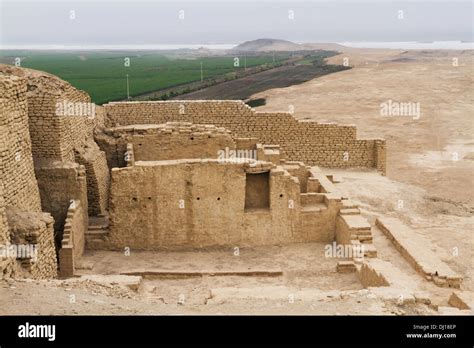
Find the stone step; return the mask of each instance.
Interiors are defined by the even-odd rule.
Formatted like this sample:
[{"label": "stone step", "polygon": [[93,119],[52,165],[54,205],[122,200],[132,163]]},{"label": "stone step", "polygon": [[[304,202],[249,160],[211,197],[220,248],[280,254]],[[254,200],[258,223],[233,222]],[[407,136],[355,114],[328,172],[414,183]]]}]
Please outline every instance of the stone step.
[{"label": "stone step", "polygon": [[302,206],[311,205],[316,204],[323,203],[325,198],[325,195],[320,193],[301,193],[300,196],[300,202]]},{"label": "stone step", "polygon": [[360,235],[356,238],[362,243],[372,243],[373,239],[373,237],[372,236]]},{"label": "stone step", "polygon": [[344,209],[340,209],[339,214],[342,215],[359,215],[360,213],[360,212],[359,208],[342,208]]},{"label": "stone step", "polygon": [[377,251],[374,245],[372,244],[363,243],[364,251],[364,256],[369,258],[373,258],[377,257]]},{"label": "stone step", "polygon": [[93,236],[108,235],[109,233],[108,229],[100,229],[94,230],[88,229],[90,230],[86,231],[86,235]]},{"label": "stone step", "polygon": [[104,230],[108,228],[108,225],[104,224],[100,225],[89,225],[88,228],[89,231],[100,230]]},{"label": "stone step", "polygon": [[324,204],[318,203],[320,204],[316,204],[306,205],[301,207],[301,212],[305,212],[303,213],[310,212],[320,212],[326,210],[327,210],[327,206]]},{"label": "stone step", "polygon": [[355,234],[358,236],[372,236],[371,229],[357,229],[359,230],[355,230]]},{"label": "stone step", "polygon": [[349,273],[356,272],[356,266],[354,262],[352,261],[339,261],[337,264],[337,272],[340,273]]},{"label": "stone step", "polygon": [[358,205],[353,202],[352,201],[348,199],[345,199],[341,201],[342,203],[343,209],[353,209],[358,208]]},{"label": "stone step", "polygon": [[88,230],[85,234],[86,246],[89,242],[92,243],[96,243],[93,241],[98,241],[105,242],[109,235],[109,231],[107,230]]}]

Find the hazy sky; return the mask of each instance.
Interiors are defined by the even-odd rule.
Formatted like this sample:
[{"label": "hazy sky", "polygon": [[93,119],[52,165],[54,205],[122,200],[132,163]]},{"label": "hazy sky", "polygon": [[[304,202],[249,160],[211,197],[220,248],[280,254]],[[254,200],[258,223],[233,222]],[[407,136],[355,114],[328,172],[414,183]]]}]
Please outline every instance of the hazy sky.
[{"label": "hazy sky", "polygon": [[355,0],[337,1],[311,1],[248,0],[230,1],[112,1],[106,0],[84,1],[44,1],[0,0],[1,21],[0,45],[59,45],[182,44],[237,43],[258,38],[278,38],[301,42],[388,41],[417,41],[472,40],[473,20],[473,1],[452,0],[434,1],[359,1]]}]

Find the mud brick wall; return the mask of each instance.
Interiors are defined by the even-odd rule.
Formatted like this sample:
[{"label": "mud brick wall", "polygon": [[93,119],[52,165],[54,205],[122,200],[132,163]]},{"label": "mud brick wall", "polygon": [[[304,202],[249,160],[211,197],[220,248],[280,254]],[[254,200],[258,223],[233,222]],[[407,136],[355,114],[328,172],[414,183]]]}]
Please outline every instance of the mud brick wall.
[{"label": "mud brick wall", "polygon": [[[250,246],[312,241],[327,242],[334,240],[334,222],[339,207],[330,201],[325,211],[303,211],[300,202],[300,185],[298,179],[280,167],[274,167],[273,163],[261,162],[254,167],[239,163],[220,163],[216,160],[203,159],[185,160],[171,161],[149,161],[137,162],[134,166],[112,169],[109,238],[104,248],[121,250],[125,247],[147,250],[198,248],[216,246]],[[254,188],[249,196],[256,197],[267,193],[268,206],[250,210],[246,205],[249,187]],[[268,174],[268,187],[254,187],[251,176],[260,174],[266,170]]]},{"label": "mud brick wall", "polygon": [[26,80],[28,109],[29,127],[32,138],[32,150],[34,161],[39,162],[51,160],[67,163],[77,161],[86,167],[88,181],[91,187],[90,202],[97,204],[91,207],[91,214],[105,213],[108,197],[109,172],[105,159],[105,154],[101,153],[94,141],[94,135],[103,128],[105,121],[105,109],[92,104],[89,96],[84,92],[76,89],[68,83],[52,75],[37,71],[0,65],[0,72],[8,73],[12,76],[21,76]]},{"label": "mud brick wall", "polygon": [[109,163],[111,167],[123,166],[123,160],[128,142],[133,145],[134,155],[135,161],[151,161],[177,159],[192,158],[205,158],[218,159],[219,151],[227,149],[235,149],[236,146],[232,137],[226,129],[217,127],[213,125],[195,125],[185,122],[169,122],[165,124],[153,125],[129,126],[116,128],[106,129],[105,133],[110,136],[107,142],[110,146],[104,146],[104,150],[115,152],[107,155],[111,158],[115,159]]},{"label": "mud brick wall", "polygon": [[[77,115],[73,116],[58,116],[63,122],[62,132],[63,152],[67,156],[76,149],[81,149],[85,146],[88,139],[92,138],[94,126],[94,118],[81,115]],[[78,90],[69,85],[68,87],[57,101],[55,102],[60,103],[64,101],[70,103],[90,103],[91,101],[89,96],[84,92]]]},{"label": "mud brick wall", "polygon": [[3,245],[10,241],[8,224],[5,210],[6,208],[5,202],[3,196],[3,185],[1,181],[0,184],[0,245]]},{"label": "mud brick wall", "polygon": [[60,160],[72,160],[74,155],[70,150],[70,146],[67,145],[61,135],[65,130],[65,126],[62,118],[56,116],[56,104],[57,96],[50,93],[44,93],[40,95],[30,95],[28,98],[29,122],[29,126],[32,142],[32,154],[35,159],[42,158],[46,158]]},{"label": "mud brick wall", "polygon": [[105,108],[102,106],[96,105],[95,108],[95,116],[93,120],[89,120],[88,123],[91,128],[92,133],[97,134],[97,133],[102,131],[105,127],[105,123],[106,113]]},{"label": "mud brick wall", "polygon": [[64,232],[62,242],[62,247],[59,254],[60,276],[63,277],[72,277],[74,274],[75,263],[83,255],[85,244],[85,234],[88,228],[87,214],[84,214],[84,208],[79,200],[73,200],[67,212],[67,217],[64,228]]},{"label": "mud brick wall", "polygon": [[[70,103],[77,105],[90,103],[90,98],[85,92],[77,90],[67,83],[60,81],[60,88],[53,89],[53,94],[45,91],[30,94],[30,131],[36,134],[33,152],[34,156],[40,160],[49,159],[66,162],[77,162],[85,166],[88,186],[88,201],[83,200],[84,204],[89,203],[89,213],[93,215],[104,214],[107,207],[109,179],[109,171],[104,153],[99,149],[94,140],[95,127],[103,127],[104,123],[105,112],[102,107],[94,107],[95,114],[89,117],[85,115],[62,115],[58,106]],[[50,211],[56,217],[55,211],[45,207],[44,211]],[[63,204],[61,209],[64,213],[68,206]],[[47,190],[47,186],[42,185],[43,191]],[[60,223],[64,223],[64,217],[62,217]],[[54,204],[60,201],[53,200]]]},{"label": "mud brick wall", "polygon": [[90,140],[84,148],[76,152],[76,161],[84,166],[86,170],[87,182],[88,210],[90,215],[95,216],[93,215],[105,214],[108,205],[109,191],[109,185],[110,181],[109,172],[106,155],[94,141]]},{"label": "mud brick wall", "polygon": [[62,237],[62,233],[67,215],[68,209],[72,200],[80,200],[84,206],[87,206],[87,189],[85,168],[77,163],[71,162],[47,161],[36,162],[36,171],[41,198],[43,211],[50,213],[55,219],[54,227],[56,238],[56,245],[60,248]]},{"label": "mud brick wall", "polygon": [[128,246],[133,249],[185,248],[215,246],[215,245],[238,246],[276,243],[289,240],[296,222],[293,218],[293,212],[286,208],[288,203],[278,196],[282,186],[290,186],[285,191],[297,200],[299,186],[283,175],[272,177],[272,209],[260,213],[244,214],[246,175],[242,164],[220,164],[215,160],[178,160],[169,165],[164,162],[141,162],[144,166],[138,165],[130,167],[112,169],[110,213],[110,247],[118,249]]},{"label": "mud brick wall", "polygon": [[49,213],[26,212],[13,208],[7,208],[7,216],[11,234],[11,243],[17,245],[36,245],[37,251],[36,260],[29,258],[25,258],[18,260],[22,264],[22,268],[29,272],[30,277],[37,279],[45,279],[57,277],[57,267],[56,252],[54,239],[53,219]]},{"label": "mud brick wall", "polygon": [[84,92],[75,89],[69,85],[65,85],[59,90],[49,90],[33,93],[29,93],[28,98],[29,122],[30,131],[32,138],[33,157],[38,158],[45,158],[63,161],[74,160],[74,149],[83,147],[86,143],[86,139],[92,137],[94,126],[94,119],[79,115],[69,116],[62,116],[58,111],[58,105],[64,102],[73,103],[90,103],[90,97]]},{"label": "mud brick wall", "polygon": [[[6,213],[6,209],[5,202],[3,196],[3,186],[1,181],[0,184],[0,246],[6,246],[10,243],[9,228]],[[14,261],[10,258],[4,257],[0,257],[0,280],[11,277],[14,270]]]},{"label": "mud brick wall", "polygon": [[5,205],[19,208],[24,210],[41,211],[40,198],[34,171],[33,161],[31,153],[31,141],[28,129],[28,113],[26,97],[26,93],[27,87],[25,79],[14,76],[8,76],[0,75],[0,180],[3,184]]},{"label": "mud brick wall", "polygon": [[377,156],[376,140],[384,145],[384,139],[371,140],[357,139],[356,134],[356,127],[352,125],[322,124],[312,121],[298,121],[292,114],[285,112],[257,112],[240,101],[164,101],[162,102],[115,102],[104,105],[106,112],[106,123],[107,127],[142,124],[158,124],[170,121],[180,121],[191,122],[195,124],[211,124],[231,130],[236,137],[257,137],[260,143],[280,145],[288,160],[302,161],[309,165],[317,165],[325,167],[368,167],[383,168],[384,164],[376,161],[384,161],[384,156]]},{"label": "mud brick wall", "polygon": [[377,169],[382,173],[385,175],[387,170],[386,163],[386,144],[384,140],[383,140],[377,139],[379,140],[375,140],[376,152],[376,159]]}]

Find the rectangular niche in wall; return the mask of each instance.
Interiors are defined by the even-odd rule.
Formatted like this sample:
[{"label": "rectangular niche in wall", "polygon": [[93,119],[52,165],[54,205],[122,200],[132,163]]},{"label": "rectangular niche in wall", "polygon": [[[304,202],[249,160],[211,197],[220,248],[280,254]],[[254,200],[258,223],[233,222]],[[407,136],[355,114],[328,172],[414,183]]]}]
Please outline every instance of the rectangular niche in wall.
[{"label": "rectangular niche in wall", "polygon": [[269,209],[270,205],[270,199],[269,176],[269,172],[265,172],[263,173],[246,173],[246,180],[245,203],[245,210],[265,209]]}]

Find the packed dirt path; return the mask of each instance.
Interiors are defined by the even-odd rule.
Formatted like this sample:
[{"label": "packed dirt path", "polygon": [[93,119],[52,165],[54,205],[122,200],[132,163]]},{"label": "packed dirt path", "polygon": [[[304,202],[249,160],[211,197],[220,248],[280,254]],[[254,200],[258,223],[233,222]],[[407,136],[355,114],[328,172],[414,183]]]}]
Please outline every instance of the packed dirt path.
[{"label": "packed dirt path", "polygon": [[[435,201],[445,201],[474,206],[473,174],[474,166],[474,103],[474,84],[473,51],[436,50],[424,51],[411,51],[346,48],[342,54],[328,59],[328,63],[339,64],[348,63],[353,69],[324,76],[299,85],[269,90],[253,95],[251,99],[266,98],[266,105],[256,108],[263,111],[287,111],[293,107],[295,117],[302,119],[312,119],[322,122],[333,122],[356,125],[359,138],[385,138],[387,142],[387,176],[392,179],[424,188]],[[419,103],[421,117],[401,116],[381,116],[381,104],[389,101]]]}]

